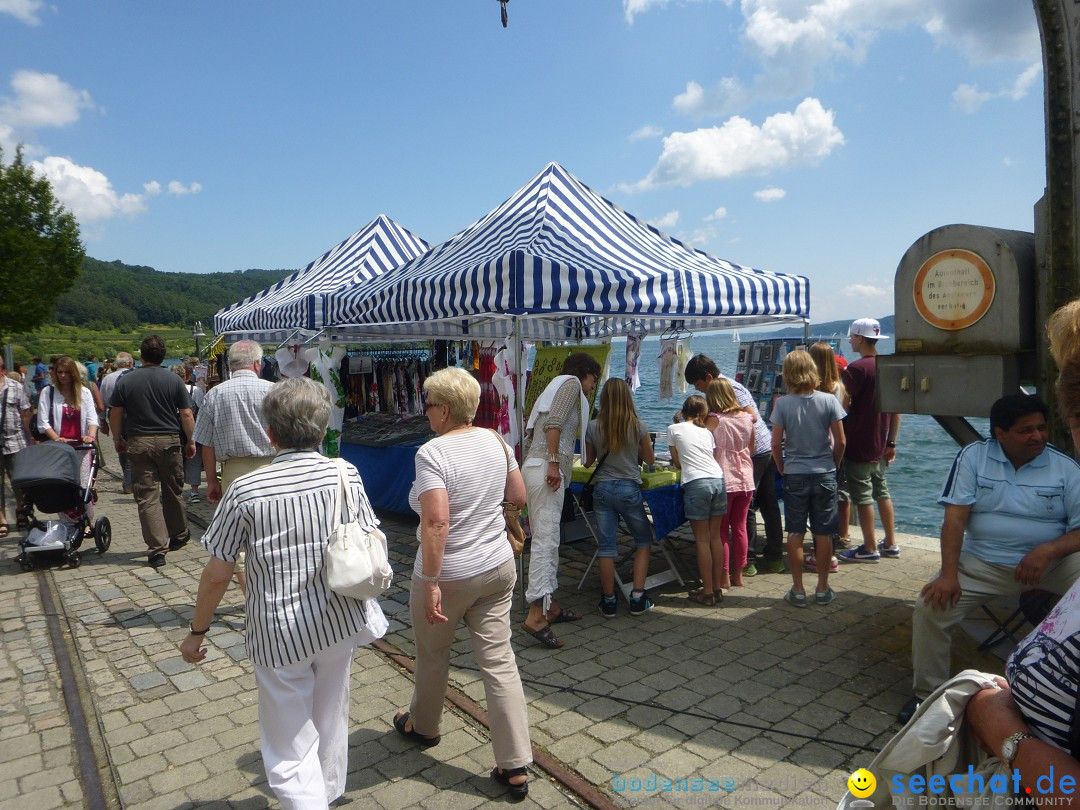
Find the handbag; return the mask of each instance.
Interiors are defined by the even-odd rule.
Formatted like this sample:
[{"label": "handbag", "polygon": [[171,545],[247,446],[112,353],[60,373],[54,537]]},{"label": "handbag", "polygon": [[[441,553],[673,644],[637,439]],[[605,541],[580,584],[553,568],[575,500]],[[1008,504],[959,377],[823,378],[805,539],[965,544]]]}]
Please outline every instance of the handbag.
[{"label": "handbag", "polygon": [[[520,522],[520,507],[511,501],[503,500],[501,506],[506,528],[506,536],[515,556],[521,556],[524,550],[525,534]],[[510,452],[509,448],[497,432],[489,428],[493,434],[497,436],[506,456],[507,466],[507,478],[510,473]]]},{"label": "handbag", "polygon": [[[45,396],[48,391],[48,403],[45,407],[47,416],[47,422],[51,427],[52,413],[53,386],[49,385],[44,387],[38,397],[38,410],[42,407],[41,403]],[[31,422],[30,427],[31,437],[38,442],[44,442],[49,440],[47,434],[38,427],[38,423],[37,412]]]},{"label": "handbag", "polygon": [[389,564],[386,537],[377,527],[367,532],[358,520],[359,508],[348,484],[346,461],[334,459],[338,472],[338,495],[335,511],[335,527],[331,533],[325,555],[325,563],[327,584],[336,593],[356,599],[374,599],[384,593],[392,584],[393,572]]},{"label": "handbag", "polygon": [[594,486],[593,481],[607,457],[609,453],[605,452],[598,461],[592,473],[586,483],[584,484],[582,493],[578,500],[580,506],[583,511],[593,511],[593,502]]}]

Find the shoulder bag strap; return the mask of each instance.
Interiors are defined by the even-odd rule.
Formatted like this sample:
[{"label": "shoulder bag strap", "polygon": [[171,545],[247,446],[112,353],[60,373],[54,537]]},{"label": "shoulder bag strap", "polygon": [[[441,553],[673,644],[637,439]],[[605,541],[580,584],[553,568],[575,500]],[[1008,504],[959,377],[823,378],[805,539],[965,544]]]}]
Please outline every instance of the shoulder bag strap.
[{"label": "shoulder bag strap", "polygon": [[603,454],[599,459],[594,469],[586,483],[586,486],[591,485],[595,477],[599,471],[606,459],[610,451]]},{"label": "shoulder bag strap", "polygon": [[338,474],[337,499],[337,505],[335,511],[335,520],[334,527],[335,529],[343,523],[349,522],[351,516],[350,513],[348,498],[348,486],[346,470],[344,465],[344,461],[340,459],[334,459],[334,464]]}]

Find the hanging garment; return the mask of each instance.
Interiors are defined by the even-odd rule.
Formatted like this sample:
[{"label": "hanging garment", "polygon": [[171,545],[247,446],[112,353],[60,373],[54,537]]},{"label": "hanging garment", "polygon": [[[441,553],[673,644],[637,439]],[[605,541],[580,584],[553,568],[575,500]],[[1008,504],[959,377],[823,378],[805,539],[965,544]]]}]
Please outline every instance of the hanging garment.
[{"label": "hanging garment", "polygon": [[279,374],[283,377],[298,377],[307,374],[309,367],[309,361],[304,351],[297,345],[279,347],[275,354],[278,365]]},{"label": "hanging garment", "polygon": [[685,368],[692,356],[691,347],[692,338],[687,336],[679,339],[676,354],[675,371],[676,387],[679,392],[685,394],[688,390],[688,385],[683,372]]},{"label": "hanging garment", "polygon": [[340,439],[344,418],[345,396],[339,373],[341,361],[347,352],[344,348],[328,345],[306,350],[306,355],[310,363],[310,377],[325,386],[330,394],[331,406],[330,422],[323,443],[323,453],[331,458],[339,457]]},{"label": "hanging garment", "polygon": [[638,369],[638,365],[640,360],[641,344],[644,335],[639,335],[629,334],[626,340],[625,380],[632,392],[636,392],[640,388],[641,384]]},{"label": "hanging garment", "polygon": [[665,338],[660,341],[660,351],[658,356],[659,366],[659,388],[658,399],[662,401],[671,400],[673,396],[673,378],[676,362],[677,338]]}]

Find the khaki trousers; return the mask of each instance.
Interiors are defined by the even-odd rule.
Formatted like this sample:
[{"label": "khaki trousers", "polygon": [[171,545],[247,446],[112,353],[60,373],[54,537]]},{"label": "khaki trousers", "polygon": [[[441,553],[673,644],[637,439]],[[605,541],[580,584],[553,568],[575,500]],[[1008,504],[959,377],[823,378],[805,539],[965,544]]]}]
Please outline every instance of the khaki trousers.
[{"label": "khaki trousers", "polygon": [[222,462],[221,489],[223,494],[227,492],[230,485],[240,476],[265,466],[273,460],[272,456],[265,457],[238,457],[230,458]]},{"label": "khaki trousers", "polygon": [[970,553],[962,553],[959,562],[959,580],[962,592],[956,606],[945,610],[935,610],[923,603],[921,596],[917,599],[912,621],[913,692],[917,698],[924,699],[950,677],[952,629],[983,605],[1001,596],[1017,596],[1024,591],[1036,588],[1063,595],[1080,576],[1080,552],[1070,555],[1050,565],[1037,586],[1021,584],[1014,579],[1014,566],[987,563]]},{"label": "khaki trousers", "polygon": [[183,458],[179,435],[132,436],[127,441],[127,454],[131,469],[133,491],[136,502],[144,541],[150,555],[167,552],[170,541],[186,542],[189,537],[186,513],[181,497],[183,488]]},{"label": "khaki trousers", "polygon": [[470,632],[475,658],[483,679],[495,763],[502,769],[522,767],[532,761],[526,702],[511,642],[510,609],[516,581],[515,561],[511,559],[499,567],[467,579],[441,582],[442,610],[449,622],[428,625],[424,611],[424,583],[414,576],[410,596],[410,609],[416,646],[415,685],[410,708],[413,729],[423,736],[438,736],[448,680],[450,651],[458,625],[463,621]]}]

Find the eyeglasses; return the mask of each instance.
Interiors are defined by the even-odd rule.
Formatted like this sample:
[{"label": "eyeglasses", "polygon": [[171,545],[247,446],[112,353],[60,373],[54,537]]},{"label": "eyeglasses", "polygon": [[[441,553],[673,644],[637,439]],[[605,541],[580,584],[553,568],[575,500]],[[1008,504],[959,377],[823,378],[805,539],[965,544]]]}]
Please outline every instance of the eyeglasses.
[{"label": "eyeglasses", "polygon": [[429,401],[425,406],[425,413],[427,412],[426,411],[433,407],[440,407],[442,403],[431,402]]}]

